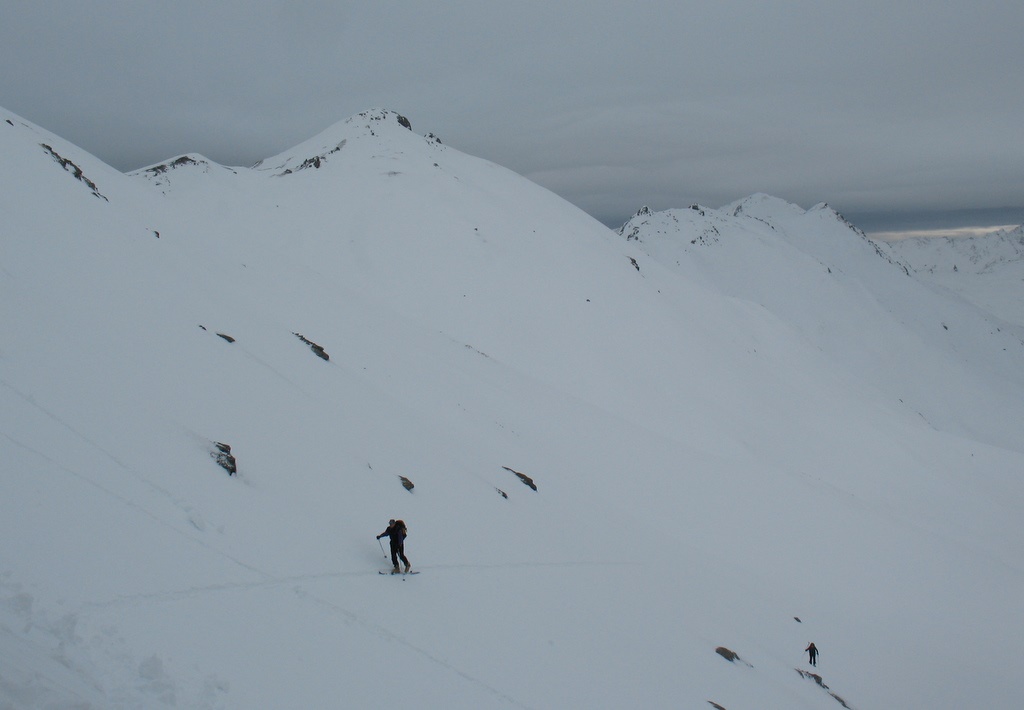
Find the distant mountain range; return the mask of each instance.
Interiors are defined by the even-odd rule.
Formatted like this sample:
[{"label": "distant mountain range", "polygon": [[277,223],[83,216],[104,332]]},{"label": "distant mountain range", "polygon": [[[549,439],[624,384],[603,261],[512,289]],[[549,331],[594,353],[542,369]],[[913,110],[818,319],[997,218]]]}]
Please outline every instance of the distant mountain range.
[{"label": "distant mountain range", "polygon": [[880,247],[893,257],[906,262],[921,281],[959,294],[973,303],[1013,324],[1024,325],[1024,227],[1019,226],[1011,230],[1002,230],[982,237],[932,238],[917,238],[881,243]]}]

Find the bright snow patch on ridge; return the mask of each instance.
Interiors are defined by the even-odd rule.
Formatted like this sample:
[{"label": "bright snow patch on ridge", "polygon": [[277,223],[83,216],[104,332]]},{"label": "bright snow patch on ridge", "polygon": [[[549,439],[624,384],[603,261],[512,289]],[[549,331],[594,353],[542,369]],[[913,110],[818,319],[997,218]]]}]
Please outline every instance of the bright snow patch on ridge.
[{"label": "bright snow patch on ridge", "polygon": [[[1011,661],[1024,653],[1021,589],[1022,349],[1020,331],[975,306],[923,286],[824,205],[806,210],[760,194],[720,210],[701,208],[638,215],[616,235],[536,184],[409,130],[393,112],[371,110],[253,168],[226,168],[194,155],[126,176],[36,126],[0,111],[0,213],[4,214],[0,309],[6,339],[0,349],[0,533],[0,700],[11,707],[624,707],[839,707],[836,695],[853,707],[1017,707],[1024,697]],[[392,579],[374,538],[391,516],[409,522],[408,556],[423,575]],[[822,649],[818,673],[834,695],[799,673],[811,639]],[[230,445],[237,475],[217,466],[218,443]]]}]

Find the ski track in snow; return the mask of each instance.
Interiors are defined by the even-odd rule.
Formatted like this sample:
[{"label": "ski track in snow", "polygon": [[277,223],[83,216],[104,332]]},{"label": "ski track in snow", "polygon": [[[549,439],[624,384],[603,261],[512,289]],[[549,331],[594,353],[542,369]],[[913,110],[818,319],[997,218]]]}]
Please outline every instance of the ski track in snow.
[{"label": "ski track in snow", "polygon": [[382,639],[402,645],[431,662],[457,675],[467,681],[482,688],[502,701],[509,703],[517,707],[532,710],[532,706],[527,705],[506,693],[490,685],[462,670],[420,646],[399,635],[393,631],[378,624],[366,621],[351,611],[339,605],[300,589],[295,589],[297,596],[308,600],[332,613],[340,616],[349,623],[359,626]]},{"label": "ski track in snow", "polygon": [[[245,590],[265,589],[312,581],[379,576],[379,571],[375,568],[368,570],[313,573],[282,577],[276,577],[263,571],[250,567],[248,568],[266,578],[262,580],[251,582],[235,582],[197,586],[177,590],[120,596],[106,601],[88,602],[81,605],[75,613],[83,614],[126,606],[173,601],[192,598],[209,593],[230,592]],[[453,564],[419,565],[416,570],[451,570],[553,568],[604,567],[643,567],[641,563],[623,562],[591,562],[568,561],[564,562],[489,564]]]},{"label": "ski track in snow", "polygon": [[[522,703],[512,696],[486,683],[386,627],[369,621],[339,604],[311,592],[299,585],[304,582],[376,576],[380,573],[375,569],[368,571],[315,573],[268,579],[263,581],[228,583],[193,587],[167,592],[145,593],[125,596],[103,602],[84,603],[71,615],[75,618],[86,618],[93,614],[125,607],[190,599],[209,594],[292,586],[296,596],[329,611],[349,624],[354,625],[388,642],[400,644],[431,662],[482,688],[502,701],[520,708],[531,709],[532,706]],[[421,570],[447,570],[557,568],[570,569],[582,567],[642,567],[639,563],[567,561],[566,562],[491,564],[445,564],[421,566]]]},{"label": "ski track in snow", "polygon": [[[35,448],[14,439],[4,432],[0,432],[2,436],[13,444],[41,458],[67,474],[99,490],[129,508],[142,514],[190,541],[218,555],[251,572],[270,577],[256,568],[221,550],[208,544],[121,495],[77,471],[71,469]],[[170,501],[190,519],[193,512],[192,508],[161,487],[149,481],[114,455],[79,432],[7,382],[0,380],[2,384],[24,400],[111,460],[122,470],[134,475],[135,479],[159,493]]]}]

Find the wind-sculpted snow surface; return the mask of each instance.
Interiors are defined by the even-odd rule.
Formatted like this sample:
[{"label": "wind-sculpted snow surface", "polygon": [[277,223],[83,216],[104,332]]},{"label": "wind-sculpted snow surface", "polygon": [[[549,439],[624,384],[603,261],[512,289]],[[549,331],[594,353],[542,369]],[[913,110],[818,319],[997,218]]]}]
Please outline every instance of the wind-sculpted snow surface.
[{"label": "wind-sculpted snow surface", "polygon": [[[806,211],[759,195],[724,210],[700,208],[647,214],[620,236],[521,176],[415,133],[394,111],[369,111],[252,168],[225,168],[193,154],[126,176],[40,128],[0,110],[0,327],[0,595],[0,707],[385,707],[508,708],[614,707],[839,708],[833,690],[851,707],[1019,707],[1024,697],[1012,660],[1024,654],[1022,545],[1021,348],[1006,328],[990,330],[986,314],[920,286],[826,206]],[[386,547],[374,539],[392,517],[409,523],[405,552],[420,575],[389,578]],[[822,650],[813,683],[793,671],[812,638]],[[39,144],[78,167],[108,199],[99,200]]]}]

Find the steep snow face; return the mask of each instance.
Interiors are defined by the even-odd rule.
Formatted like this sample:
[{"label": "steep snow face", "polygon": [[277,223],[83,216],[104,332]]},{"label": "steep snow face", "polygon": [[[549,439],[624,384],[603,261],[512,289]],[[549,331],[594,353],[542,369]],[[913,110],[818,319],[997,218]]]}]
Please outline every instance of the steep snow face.
[{"label": "steep snow face", "polygon": [[1019,226],[1012,230],[1000,231],[983,237],[916,239],[879,243],[880,248],[909,264],[918,279],[935,287],[958,294],[978,306],[1017,326],[1024,326],[1024,227]]},{"label": "steep snow face", "polygon": [[[453,708],[679,706],[835,708],[837,695],[854,707],[1015,707],[1024,703],[1018,679],[987,655],[995,647],[1007,659],[1024,654],[1020,564],[1023,448],[1006,423],[1021,420],[1020,351],[930,334],[939,313],[955,335],[964,327],[951,303],[926,290],[894,291],[910,279],[828,211],[747,205],[756,217],[702,208],[645,214],[628,241],[519,175],[414,133],[392,113],[374,110],[253,168],[224,168],[193,154],[126,176],[15,117],[0,126],[0,211],[4,216],[0,282],[0,367],[0,704],[15,707],[381,707],[400,703]],[[393,516],[410,524],[406,553],[422,574],[404,578],[377,575],[391,564],[374,537]],[[924,404],[906,398],[921,368],[940,368],[964,389],[938,385]],[[816,682],[800,653],[811,639],[821,649]],[[40,142],[79,167],[106,199],[101,199]],[[1002,390],[977,422],[980,389]],[[871,357],[889,378],[869,373]]]}]

